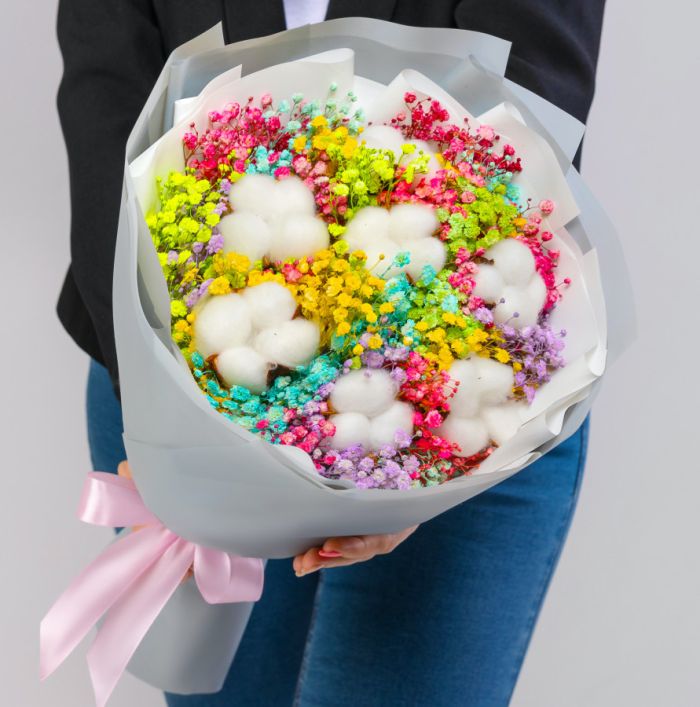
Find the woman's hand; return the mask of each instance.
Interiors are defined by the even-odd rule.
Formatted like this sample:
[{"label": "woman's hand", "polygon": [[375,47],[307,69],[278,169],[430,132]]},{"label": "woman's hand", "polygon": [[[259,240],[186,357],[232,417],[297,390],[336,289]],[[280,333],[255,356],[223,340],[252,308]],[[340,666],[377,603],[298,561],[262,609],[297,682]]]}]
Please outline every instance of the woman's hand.
[{"label": "woman's hand", "polygon": [[376,555],[387,554],[391,552],[415,531],[418,526],[413,526],[397,533],[390,534],[339,537],[327,539],[322,547],[314,547],[295,557],[293,561],[293,568],[297,576],[301,577],[322,568],[345,566],[372,559]]}]

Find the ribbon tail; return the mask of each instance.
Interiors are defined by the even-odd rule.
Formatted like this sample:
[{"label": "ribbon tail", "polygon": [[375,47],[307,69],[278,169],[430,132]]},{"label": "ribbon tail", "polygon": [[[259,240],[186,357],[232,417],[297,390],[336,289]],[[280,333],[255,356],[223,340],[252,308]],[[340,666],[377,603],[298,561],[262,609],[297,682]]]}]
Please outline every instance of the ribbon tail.
[{"label": "ribbon tail", "polygon": [[91,472],[86,475],[77,515],[82,521],[101,526],[120,527],[144,525],[160,525],[159,521],[146,507],[133,481],[110,473],[100,472]]},{"label": "ribbon tail", "polygon": [[178,586],[192,563],[194,551],[192,544],[177,538],[151,566],[110,609],[87,655],[87,659],[97,705],[103,707],[106,703],[142,639]]},{"label": "ribbon tail", "polygon": [[261,598],[264,582],[265,565],[262,559],[233,556],[231,559],[232,569],[232,580],[236,586],[236,590],[233,594],[235,598],[230,598],[231,594],[225,597],[224,601],[247,601],[256,602]]},{"label": "ribbon tail", "polygon": [[154,562],[167,546],[173,543],[173,536],[161,527],[147,529],[128,535],[112,544],[78,575],[54,604],[41,622],[40,629],[40,676],[42,680],[55,671],[82,640],[101,617]]},{"label": "ribbon tail", "polygon": [[210,604],[255,601],[259,599],[262,593],[264,578],[264,564],[261,559],[240,557],[216,550],[196,545],[194,560],[194,573],[198,588],[205,600]]}]

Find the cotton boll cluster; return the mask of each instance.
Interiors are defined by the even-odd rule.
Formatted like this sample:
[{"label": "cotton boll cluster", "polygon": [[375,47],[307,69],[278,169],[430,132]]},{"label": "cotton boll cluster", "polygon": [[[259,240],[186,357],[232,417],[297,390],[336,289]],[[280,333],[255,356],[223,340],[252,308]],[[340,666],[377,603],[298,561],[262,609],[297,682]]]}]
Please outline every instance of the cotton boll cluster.
[{"label": "cotton boll cluster", "polygon": [[480,265],[475,280],[474,294],[490,304],[496,305],[493,311],[495,323],[504,323],[513,318],[517,311],[518,316],[509,323],[519,328],[536,324],[540,313],[545,304],[547,295],[546,285],[537,271],[534,256],[527,245],[513,238],[509,238],[497,243],[486,252],[485,257],[493,261],[493,265],[486,264]]},{"label": "cotton boll cluster", "polygon": [[212,297],[206,300],[199,309],[194,324],[195,346],[203,357],[215,356],[215,368],[227,385],[241,385],[256,393],[266,390],[269,371],[278,366],[295,368],[309,363],[316,353],[320,342],[320,331],[316,324],[302,317],[293,317],[298,306],[288,289],[277,282],[269,281],[246,289],[241,292]]},{"label": "cotton boll cluster", "polygon": [[253,326],[250,310],[242,296],[237,293],[209,298],[200,308],[195,319],[194,331],[197,350],[206,358],[227,349],[246,343],[252,334]]},{"label": "cotton boll cluster", "polygon": [[366,451],[376,450],[385,445],[395,445],[397,432],[402,431],[410,436],[413,432],[413,407],[408,403],[396,400],[398,387],[387,370],[380,369],[362,369],[349,372],[339,378],[330,397],[330,403],[336,413],[329,418],[336,428],[335,435],[328,440],[334,449],[344,449],[350,446],[361,444]]},{"label": "cotton boll cluster", "polygon": [[469,359],[456,361],[448,371],[451,378],[459,382],[456,394],[450,400],[450,413],[443,424],[437,431],[443,437],[458,444],[462,450],[456,456],[469,457],[486,448],[492,441],[498,444],[502,444],[513,436],[520,426],[520,404],[508,400],[513,388],[513,372],[510,366],[489,359],[473,357]]},{"label": "cotton boll cluster", "polygon": [[256,393],[264,391],[267,386],[268,375],[271,368],[270,362],[253,348],[249,346],[236,346],[222,351],[216,358],[216,369],[228,386],[240,385]]},{"label": "cotton boll cluster", "polygon": [[309,188],[297,176],[291,176],[279,181],[268,175],[254,174],[241,177],[230,189],[229,200],[234,212],[221,218],[219,228],[224,240],[223,251],[240,253],[247,256],[252,263],[266,257],[274,261],[278,261],[309,256],[328,247],[330,241],[326,223],[316,215],[314,196]]},{"label": "cotton boll cluster", "polygon": [[257,334],[255,341],[256,349],[271,361],[289,368],[296,368],[309,362],[317,351],[320,341],[320,332],[318,326],[313,322],[299,317],[276,326],[264,329]]},{"label": "cotton boll cluster", "polygon": [[[343,237],[348,243],[352,250],[363,250],[367,255],[367,267],[386,278],[394,277],[404,270],[414,281],[419,279],[425,266],[430,265],[438,272],[444,267],[446,259],[446,250],[444,244],[432,235],[440,225],[434,209],[426,205],[413,203],[395,205],[389,210],[379,207],[370,206],[360,209],[348,225]],[[407,252],[411,256],[408,265],[390,267],[392,260],[400,252]],[[380,262],[380,255],[385,256]]]},{"label": "cotton boll cluster", "polygon": [[407,144],[415,146],[415,150],[409,157],[405,158],[406,162],[418,156],[420,151],[429,157],[426,178],[430,179],[435,176],[442,167],[438,161],[435,153],[431,148],[428,142],[422,140],[406,139],[400,130],[387,125],[371,125],[362,134],[362,138],[367,147],[378,149],[387,149],[392,151],[396,160],[401,156],[403,145]]}]

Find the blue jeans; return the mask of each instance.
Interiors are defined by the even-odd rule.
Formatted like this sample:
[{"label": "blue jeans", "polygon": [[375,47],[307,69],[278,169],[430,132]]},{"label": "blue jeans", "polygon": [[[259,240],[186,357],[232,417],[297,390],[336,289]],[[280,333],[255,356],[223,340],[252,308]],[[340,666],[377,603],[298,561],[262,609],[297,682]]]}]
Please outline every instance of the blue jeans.
[{"label": "blue jeans", "polygon": [[[550,579],[557,563],[573,514],[585,461],[588,431],[588,420],[573,436],[511,479],[424,524],[391,554],[349,567],[326,570],[299,579],[294,575],[289,560],[274,560],[267,563],[264,595],[256,606],[222,692],[215,695],[188,696],[166,695],[168,707],[500,707],[508,705]],[[88,434],[94,469],[113,472],[124,457],[121,411],[104,367],[91,363],[87,394]]]}]

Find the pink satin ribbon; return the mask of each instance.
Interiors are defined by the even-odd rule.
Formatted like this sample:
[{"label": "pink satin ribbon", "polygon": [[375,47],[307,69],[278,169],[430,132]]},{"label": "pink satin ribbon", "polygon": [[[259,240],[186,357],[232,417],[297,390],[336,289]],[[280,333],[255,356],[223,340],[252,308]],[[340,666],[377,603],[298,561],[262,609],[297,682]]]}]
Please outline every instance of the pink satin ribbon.
[{"label": "pink satin ribbon", "polygon": [[93,562],[81,572],[51,608],[40,625],[40,674],[42,680],[54,672],[82,640],[101,617],[106,616],[86,657],[98,707],[104,706],[140,642],[180,583],[189,568],[193,567],[196,586],[209,604],[257,601],[262,594],[264,566],[261,559],[239,557],[188,542],[171,532],[146,508],[133,481],[104,472],[91,472],[87,476],[77,516],[87,523],[114,527],[140,525],[147,526],[114,542]]}]

